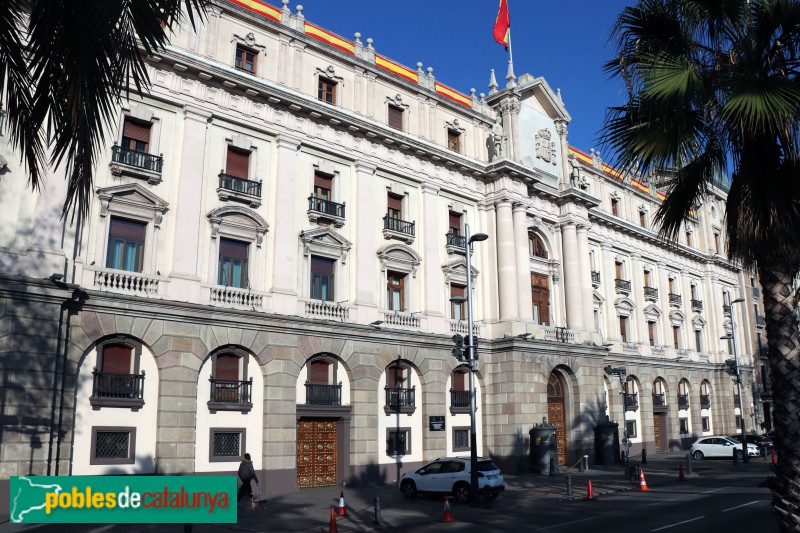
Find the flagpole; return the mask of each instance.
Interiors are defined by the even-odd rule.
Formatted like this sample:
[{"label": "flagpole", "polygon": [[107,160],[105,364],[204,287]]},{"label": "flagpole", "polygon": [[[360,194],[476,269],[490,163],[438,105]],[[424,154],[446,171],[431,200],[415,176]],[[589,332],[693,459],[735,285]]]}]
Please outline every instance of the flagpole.
[{"label": "flagpole", "polygon": [[506,0],[506,8],[508,16],[509,22],[509,26],[507,32],[508,38],[509,60],[513,69],[513,58],[511,44],[510,20],[510,0]]}]

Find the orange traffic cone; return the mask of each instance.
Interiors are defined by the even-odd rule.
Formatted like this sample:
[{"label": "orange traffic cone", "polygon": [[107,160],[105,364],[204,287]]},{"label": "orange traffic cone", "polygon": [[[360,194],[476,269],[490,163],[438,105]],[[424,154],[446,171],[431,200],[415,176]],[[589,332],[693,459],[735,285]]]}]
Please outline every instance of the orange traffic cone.
[{"label": "orange traffic cone", "polygon": [[338,515],[341,516],[345,516],[346,514],[346,509],[343,495],[343,491],[340,491],[340,495],[338,511]]},{"label": "orange traffic cone", "polygon": [[773,465],[777,465],[777,459],[774,447],[771,451],[771,461]]},{"label": "orange traffic cone", "polygon": [[335,511],[333,505],[331,508],[331,512],[329,526],[329,533],[338,533]]},{"label": "orange traffic cone", "polygon": [[678,481],[680,482],[685,481],[685,478],[683,466],[681,463],[679,466]]},{"label": "orange traffic cone", "polygon": [[444,511],[443,515],[442,522],[448,522],[453,521],[453,517],[451,512],[447,495],[445,495],[444,498]]},{"label": "orange traffic cone", "polygon": [[646,483],[646,482],[643,469],[640,469],[640,491],[648,491],[649,489]]},{"label": "orange traffic cone", "polygon": [[588,480],[587,494],[586,501],[591,501],[595,500],[595,497],[593,493],[592,484],[591,479]]}]

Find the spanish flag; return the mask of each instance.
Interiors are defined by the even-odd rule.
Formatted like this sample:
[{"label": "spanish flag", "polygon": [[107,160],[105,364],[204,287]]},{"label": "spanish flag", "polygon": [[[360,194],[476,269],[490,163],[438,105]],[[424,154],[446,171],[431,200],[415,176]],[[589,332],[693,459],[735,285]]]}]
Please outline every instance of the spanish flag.
[{"label": "spanish flag", "polygon": [[500,44],[504,45],[507,52],[509,49],[509,41],[510,21],[507,0],[500,0],[498,15],[495,22],[493,32],[494,39]]}]

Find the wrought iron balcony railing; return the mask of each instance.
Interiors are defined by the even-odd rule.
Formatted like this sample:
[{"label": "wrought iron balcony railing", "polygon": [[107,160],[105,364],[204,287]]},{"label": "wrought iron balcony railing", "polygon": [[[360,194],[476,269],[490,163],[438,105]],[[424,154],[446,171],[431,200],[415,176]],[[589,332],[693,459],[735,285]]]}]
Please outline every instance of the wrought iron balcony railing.
[{"label": "wrought iron balcony railing", "polygon": [[656,407],[666,407],[666,401],[665,394],[663,393],[654,393],[652,396],[653,406]]},{"label": "wrought iron balcony railing", "polygon": [[615,278],[615,288],[620,291],[630,292],[631,288],[631,283],[630,281],[617,278],[616,280]]},{"label": "wrought iron balcony railing", "polygon": [[702,311],[703,309],[703,303],[701,300],[691,299],[691,307],[693,311]]},{"label": "wrought iron balcony railing", "polygon": [[327,215],[344,219],[345,217],[345,204],[336,203],[336,202],[311,195],[308,199],[309,203],[309,210]]},{"label": "wrought iron balcony railing", "polygon": [[112,148],[112,162],[122,164],[156,173],[161,173],[163,165],[163,156],[146,153],[115,145]]},{"label": "wrought iron balcony railing", "polygon": [[450,395],[451,399],[450,406],[451,413],[469,413],[471,395],[469,390],[458,390],[450,389]]},{"label": "wrought iron balcony railing", "polygon": [[341,381],[338,385],[310,383],[307,380],[305,384],[306,390],[306,404],[311,405],[341,405],[342,395],[342,385]]},{"label": "wrought iron balcony railing", "polygon": [[214,378],[210,378],[210,398],[212,403],[245,404],[251,404],[252,378],[246,381],[242,380],[223,380]]},{"label": "wrought iron balcony railing", "polygon": [[656,300],[658,297],[658,290],[657,288],[649,287],[645,286],[647,287],[644,287],[644,297],[647,299]]},{"label": "wrought iron balcony railing", "polygon": [[730,315],[730,311],[731,309],[730,305],[724,305],[722,306],[723,310],[723,314],[728,315]]},{"label": "wrought iron balcony railing", "polygon": [[761,315],[756,315],[756,323],[758,327],[765,327],[766,323],[765,318],[765,316]]},{"label": "wrought iron balcony railing", "polygon": [[129,407],[135,411],[144,406],[144,388],[145,372],[143,371],[139,374],[124,374],[99,372],[95,366],[93,373],[93,387],[90,402],[93,408],[98,409],[102,407]]},{"label": "wrought iron balcony railing", "polygon": [[385,411],[388,412],[413,413],[415,409],[415,388],[395,388],[385,387]]},{"label": "wrought iron balcony railing", "polygon": [[262,182],[242,178],[224,173],[219,173],[219,187],[222,189],[227,190],[260,198],[262,194]]},{"label": "wrought iron balcony railing", "polygon": [[752,287],[752,293],[753,297],[758,298],[760,297],[760,289],[757,287]]},{"label": "wrought iron balcony railing", "polygon": [[599,271],[592,271],[591,274],[591,279],[593,284],[598,286],[601,282],[601,275]]},{"label": "wrought iron balcony railing", "polygon": [[670,293],[669,296],[669,304],[673,306],[681,306],[682,302],[682,296],[678,294]]},{"label": "wrought iron balcony railing", "polygon": [[710,409],[711,405],[710,395],[704,394],[706,395],[702,394],[700,396],[700,403],[701,409]]},{"label": "wrought iron balcony railing", "polygon": [[383,217],[384,225],[384,229],[408,235],[413,237],[415,234],[415,222],[411,222],[391,217],[387,215]]},{"label": "wrought iron balcony railing", "polygon": [[689,394],[679,394],[677,400],[678,398],[678,405],[679,409],[688,409],[690,404],[689,398]]},{"label": "wrought iron balcony railing", "polygon": [[629,394],[625,393],[624,396],[625,411],[635,411],[639,409],[638,400],[638,393]]},{"label": "wrought iron balcony railing", "polygon": [[452,233],[446,233],[446,242],[447,246],[452,246],[454,247],[466,249],[466,238],[467,237]]}]

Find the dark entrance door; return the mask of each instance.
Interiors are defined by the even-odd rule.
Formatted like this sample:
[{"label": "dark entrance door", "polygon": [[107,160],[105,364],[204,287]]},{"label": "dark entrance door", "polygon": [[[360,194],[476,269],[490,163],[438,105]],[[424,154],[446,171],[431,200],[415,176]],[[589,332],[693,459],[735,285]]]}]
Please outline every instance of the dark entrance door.
[{"label": "dark entrance door", "polygon": [[666,413],[654,413],[653,417],[654,435],[655,445],[657,454],[668,451],[668,439],[666,423]]},{"label": "dark entrance door", "polygon": [[548,401],[548,422],[556,427],[556,433],[558,449],[558,465],[566,465],[566,431],[565,400],[563,379],[556,372],[550,374],[547,387]]}]

